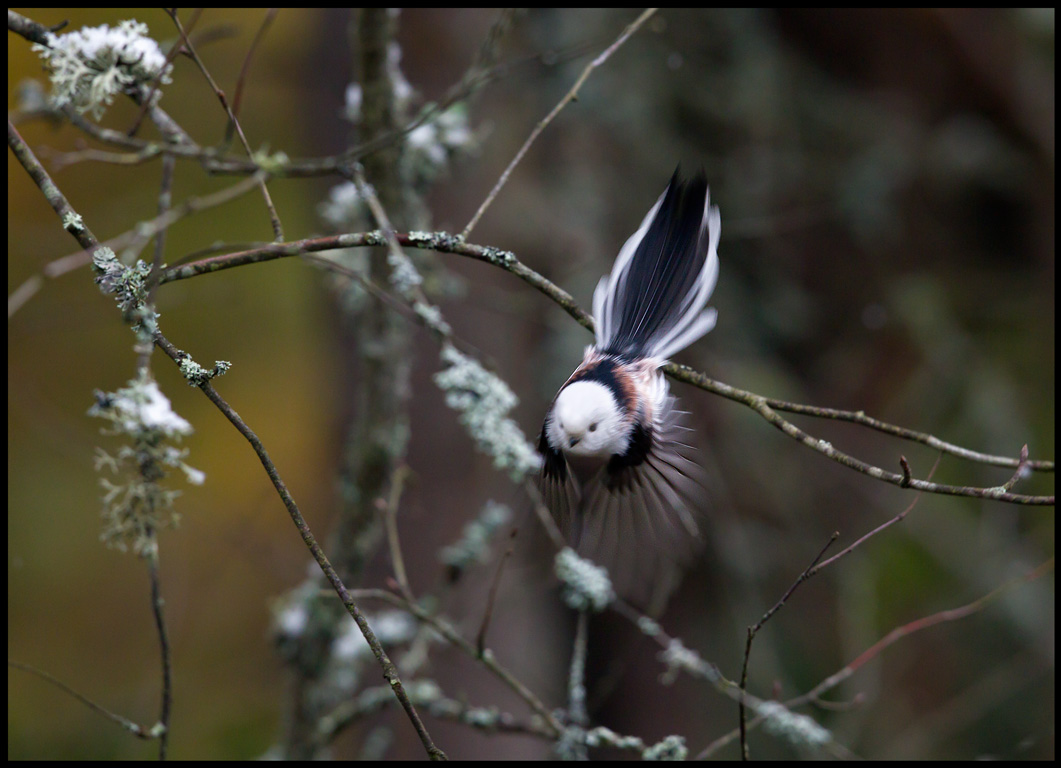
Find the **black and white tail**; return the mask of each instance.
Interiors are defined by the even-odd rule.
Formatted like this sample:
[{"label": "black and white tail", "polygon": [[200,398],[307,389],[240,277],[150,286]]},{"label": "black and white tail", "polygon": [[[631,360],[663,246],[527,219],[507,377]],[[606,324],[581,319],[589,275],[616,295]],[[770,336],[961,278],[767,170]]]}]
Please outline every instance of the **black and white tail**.
[{"label": "black and white tail", "polygon": [[702,171],[689,181],[682,180],[677,168],[666,190],[621,249],[610,275],[603,277],[594,292],[593,313],[596,324],[596,347],[603,352],[625,356],[667,359],[704,335],[715,326],[716,310],[705,308],[717,281],[719,269],[717,250],[720,234],[720,215],[717,207],[711,206],[707,183]]}]

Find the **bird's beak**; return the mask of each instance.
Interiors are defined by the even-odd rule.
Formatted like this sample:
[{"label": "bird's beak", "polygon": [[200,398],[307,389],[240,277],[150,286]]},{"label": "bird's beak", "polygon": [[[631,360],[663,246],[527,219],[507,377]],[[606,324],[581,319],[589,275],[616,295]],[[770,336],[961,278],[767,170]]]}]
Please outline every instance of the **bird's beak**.
[{"label": "bird's beak", "polygon": [[580,441],[582,437],[569,437],[569,447],[575,447]]}]

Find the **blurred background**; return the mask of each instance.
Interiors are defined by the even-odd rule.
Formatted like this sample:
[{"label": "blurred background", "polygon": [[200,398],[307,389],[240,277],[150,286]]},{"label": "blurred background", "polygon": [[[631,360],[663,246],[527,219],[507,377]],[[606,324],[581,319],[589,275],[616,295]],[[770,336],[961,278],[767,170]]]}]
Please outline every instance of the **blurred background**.
[{"label": "blurred background", "polygon": [[[661,11],[595,72],[523,159],[469,240],[511,250],[589,309],[592,289],[680,163],[706,172],[723,221],[717,328],[678,358],[715,379],[771,397],[866,413],[989,454],[1055,456],[1054,11],[1016,9],[923,11]],[[107,707],[148,725],[158,716],[159,662],[143,562],[100,545],[100,490],[92,453],[114,443],[87,414],[95,389],[114,391],[134,376],[133,336],[84,268],[45,283],[9,320],[8,655],[47,671]],[[164,356],[155,355],[152,371],[177,412],[193,424],[188,463],[207,472],[206,485],[181,487],[181,526],[161,537],[162,578],[174,661],[173,758],[252,758],[282,738],[288,675],[271,638],[273,605],[306,577],[312,562],[251,448]],[[738,680],[746,630],[770,608],[837,530],[840,549],[900,512],[914,497],[806,451],[741,405],[675,383],[693,422],[714,497],[707,546],[661,619],[666,630]],[[157,296],[163,332],[202,363],[233,362],[216,387],[259,436],[321,541],[336,517],[338,464],[360,365],[341,326],[329,277],[297,259],[284,259],[167,285]],[[1054,578],[1052,572],[969,617],[905,637],[828,696],[851,706],[806,710],[862,758],[1047,759],[1054,757]],[[809,690],[900,624],[971,602],[1054,556],[1054,509],[926,495],[906,519],[800,588],[757,637],[748,686],[760,696],[787,698]],[[444,572],[437,555],[491,499],[510,506],[520,531],[501,582],[488,640],[494,653],[550,707],[563,707],[574,620],[560,602],[523,492],[478,452],[430,377],[440,369],[436,340],[416,328],[411,383],[409,469],[397,521],[412,587],[417,594],[436,591]],[[535,125],[637,13],[597,10],[530,10],[499,43],[503,72],[469,104],[476,147],[451,163],[428,197],[432,229],[460,232]],[[353,70],[347,12],[281,11],[252,61],[240,119],[251,145],[302,157],[336,155],[352,141],[342,104]],[[448,255],[428,254],[455,287],[437,300],[449,324],[521,398],[513,417],[533,439],[552,396],[579,360],[589,335],[549,300],[500,269]],[[693,755],[737,726],[735,704],[688,676],[664,687],[656,647],[612,614],[590,623],[589,696],[592,722],[651,741],[682,733]],[[155,215],[160,163],[50,165],[60,154],[95,144],[70,126],[28,120],[17,128],[100,239],[110,238]],[[156,753],[53,686],[9,669],[9,759],[139,759]],[[403,73],[424,100],[439,99],[473,63],[496,10],[403,10],[397,32]],[[76,246],[9,151],[8,294]],[[260,194],[182,220],[168,233],[168,263],[220,240],[235,244],[272,238]],[[434,644],[426,672],[450,697],[528,717],[526,707],[483,669],[453,649]],[[160,105],[204,146],[222,140],[225,120],[214,95],[190,60],[180,58]],[[893,472],[904,454],[919,478],[931,471],[936,452],[850,425],[794,418],[815,437]],[[344,732],[333,755],[421,759],[425,755],[403,714],[392,707]],[[221,88],[231,93],[263,11],[208,11],[199,24],[227,32],[200,52]],[[338,178],[276,179],[268,185],[290,240],[331,232],[319,210]],[[550,744],[525,735],[490,735],[428,717],[435,742],[455,758],[548,757]],[[445,611],[468,639],[477,632],[496,559],[473,569],[446,600]],[[952,484],[999,485],[1013,473],[944,456],[933,479]],[[46,79],[28,41],[8,34],[9,111],[25,78]],[[173,200],[225,188],[235,181],[180,162]],[[26,11],[44,25],[114,25],[131,11]],[[754,732],[753,758],[799,756],[778,738]],[[164,12],[136,13],[161,43],[176,37]],[[100,122],[123,131],[138,110],[119,98]],[[392,565],[380,549],[362,585],[385,586]],[[1052,473],[1020,482],[1023,493],[1054,493]]]}]

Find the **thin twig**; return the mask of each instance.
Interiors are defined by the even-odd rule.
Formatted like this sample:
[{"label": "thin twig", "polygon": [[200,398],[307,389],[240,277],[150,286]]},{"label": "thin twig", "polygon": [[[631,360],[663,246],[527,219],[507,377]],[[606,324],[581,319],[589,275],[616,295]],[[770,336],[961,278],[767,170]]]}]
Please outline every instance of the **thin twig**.
[{"label": "thin twig", "polygon": [[589,722],[586,706],[585,670],[588,645],[588,613],[583,609],[578,616],[568,681],[568,716],[571,722],[584,728]]},{"label": "thin twig", "polygon": [[527,152],[538,136],[568,103],[576,99],[578,91],[593,71],[600,66],[635,32],[654,14],[657,9],[649,7],[634,22],[630,24],[614,42],[585,68],[573,86],[548,115],[537,124],[514,158],[502,173],[495,185],[459,236],[460,240],[466,240],[469,235],[508,179],[512,171]]},{"label": "thin twig", "polygon": [[[243,92],[253,56],[278,13],[278,8],[269,8],[266,13],[244,58],[237,81],[232,102],[232,113],[236,118],[240,114]],[[225,145],[229,144],[235,125],[231,121],[226,128]]]},{"label": "thin twig", "polygon": [[999,597],[1022,584],[1031,582],[1052,571],[1056,562],[1051,558],[1025,574],[1011,579],[977,600],[957,608],[943,611],[910,622],[894,629],[839,671],[806,693],[787,703],[788,706],[796,706],[815,700],[824,692],[835,687],[855,673],[859,668],[878,656],[885,649],[904,637],[941,623],[959,620],[980,611]]},{"label": "thin twig", "polygon": [[[395,666],[390,659],[320,546],[259,438],[219,394],[208,379],[196,384],[252,446],[277,491],[306,546],[361,631],[382,669],[385,678],[404,708],[431,759],[446,759],[445,754],[433,742],[416,710],[405,691]],[[155,335],[155,342],[178,366],[187,355],[179,350],[158,331]]]},{"label": "thin twig", "polygon": [[[98,711],[102,712],[143,738],[161,737],[160,757],[165,758],[168,742],[168,727],[172,700],[171,667],[168,639],[162,609],[164,603],[161,593],[156,546],[153,556],[149,554],[148,568],[152,589],[152,606],[159,635],[162,659],[161,720],[145,733],[141,726],[121,717],[110,713],[48,675],[26,666],[22,667],[38,674],[54,683]],[[65,229],[86,249],[98,247],[99,243],[87,225],[71,206],[9,120],[9,147],[31,177],[38,185],[46,199],[60,217]]]},{"label": "thin twig", "polygon": [[[495,733],[519,734],[551,741],[556,739],[550,728],[537,717],[520,720],[509,712],[499,711],[494,707],[473,707],[465,701],[441,696],[433,690],[422,702],[422,709],[430,716],[463,724],[488,734]],[[313,737],[319,747],[324,748],[353,724],[373,715],[385,707],[393,705],[394,699],[385,695],[385,691],[380,687],[362,689],[352,700],[344,701],[320,719]]]},{"label": "thin twig", "polygon": [[[677,660],[667,661],[671,668],[664,679],[671,679],[680,670],[708,682],[716,691],[738,703],[742,702],[757,711],[766,702],[741,688],[739,684],[726,678],[716,665],[703,660],[696,652],[686,648],[680,641],[669,636],[657,622],[622,601],[616,601],[611,606],[617,613],[628,620],[664,650],[661,659],[665,659],[677,645],[680,650]],[[725,737],[714,742],[696,758],[701,760],[707,749],[714,749],[739,737],[739,726]],[[822,747],[836,756],[846,755],[847,749],[833,740]],[[749,730],[761,723],[765,718],[761,714],[747,723]]]},{"label": "thin twig", "polygon": [[403,595],[412,603],[415,599],[408,581],[398,535],[397,524],[397,511],[405,480],[409,473],[408,465],[401,464],[392,472],[390,493],[386,502],[382,503],[387,538],[396,580]]},{"label": "thin twig", "polygon": [[[812,567],[807,578],[814,576],[818,572],[847,555],[866,541],[884,530],[901,521],[910,513],[922,497],[919,491],[911,501],[909,505],[894,517],[862,536],[849,546],[820,564]],[[937,458],[928,475],[930,479],[935,473],[941,461],[942,453]]]},{"label": "thin twig", "polygon": [[[1037,567],[1020,577],[1012,579],[976,601],[956,609],[945,611],[911,622],[896,629],[858,656],[855,660],[808,692],[783,702],[783,706],[791,710],[816,702],[823,693],[834,688],[849,677],[863,665],[903,637],[942,622],[958,620],[983,609],[990,602],[1023,583],[1032,582],[1054,569],[1054,557]],[[681,669],[712,684],[716,690],[736,701],[742,701],[756,709],[764,702],[722,675],[717,666],[694,656],[680,665]],[[612,605],[617,613],[630,621],[665,651],[672,646],[675,641],[653,620],[620,600]],[[694,758],[705,759],[741,736],[738,727],[712,742]],[[766,718],[761,714],[746,723],[749,730],[763,723]],[[830,743],[840,751],[845,751],[841,746]]]},{"label": "thin twig", "polygon": [[480,656],[486,651],[486,635],[491,619],[501,578],[505,564],[514,551],[513,541],[517,534],[518,528],[512,528],[509,544],[501,556],[489,591],[487,603],[476,641],[476,647]]},{"label": "thin twig", "polygon": [[[783,607],[788,599],[800,585],[809,579],[812,574],[811,570],[819,562],[826,552],[838,539],[840,535],[838,531],[832,534],[829,540],[810,564],[800,575],[773,607],[769,609],[755,625],[748,627],[740,684],[742,690],[747,690],[747,678],[751,651],[754,637],[766,622]],[[739,702],[739,719],[741,735],[741,750],[742,760],[750,760],[746,734],[746,710],[743,698]]]},{"label": "thin twig", "polygon": [[899,460],[902,471],[902,477],[900,487],[907,488],[909,487],[912,481],[912,474],[910,466],[905,455],[901,455]]},{"label": "thin twig", "polygon": [[57,687],[95,711],[103,715],[137,737],[146,740],[161,737],[163,729],[158,725],[148,728],[111,711],[93,701],[51,675],[30,665],[15,661],[9,660],[7,666],[33,674]]},{"label": "thin twig", "polygon": [[[766,398],[716,381],[686,366],[670,363],[661,369],[673,378],[747,405],[775,427],[807,447],[847,467],[879,480],[901,487],[941,494],[971,497],[1028,505],[1054,506],[1055,496],[1039,496],[1011,493],[1000,487],[981,487],[946,485],[912,478],[907,484],[901,474],[890,472],[855,458],[835,448],[827,441],[812,436],[779,415]],[[925,444],[943,443],[936,438],[904,429],[903,437],[919,434]],[[972,460],[983,460],[987,456],[966,450],[963,457]],[[1043,471],[1053,471],[1054,462],[1047,461],[1038,463]],[[1020,461],[998,457],[989,457],[997,460],[988,463],[997,464],[1012,461],[1016,464]],[[829,414],[806,412],[810,414],[828,418]]]},{"label": "thin twig", "polygon": [[[582,609],[578,614],[567,685],[568,699],[567,712],[567,722],[583,730],[589,725],[589,719],[586,704],[586,695],[585,672],[588,643],[588,613]],[[570,752],[566,759],[581,761],[588,760],[588,744],[584,737],[566,745]]]},{"label": "thin twig", "polygon": [[[550,66],[583,55],[591,43],[579,43],[561,51],[530,55],[514,63],[491,64],[499,36],[506,32],[514,12],[502,11],[484,40],[478,59],[457,83],[450,87],[439,101],[425,105],[416,117],[405,124],[337,155],[289,159],[270,168],[272,177],[312,177],[332,175],[348,164],[395,143],[419,127],[437,118],[454,104],[467,98],[488,83],[505,76],[516,67],[531,61],[539,61]],[[101,160],[109,162],[141,162],[159,155],[178,157],[197,161],[211,174],[253,174],[261,170],[254,160],[224,154],[214,147],[203,147],[195,142],[156,105],[149,105],[149,113],[169,143],[160,146],[156,141],[140,139],[86,120],[70,107],[49,111],[43,115],[53,120],[59,115],[90,136],[104,143],[132,150],[137,154],[124,157],[92,150],[64,155],[70,162],[84,160]],[[46,44],[48,28],[19,14],[8,11],[9,30],[31,41]],[[196,43],[212,42],[204,35]],[[132,93],[133,98],[143,104],[145,100]],[[178,55],[184,46],[175,45]]]},{"label": "thin twig", "polygon": [[[771,398],[766,398],[766,404],[776,410],[816,417],[856,423],[884,433],[922,444],[939,451],[975,462],[1002,467],[1017,467],[1020,460],[1005,456],[996,456],[973,451],[939,439],[933,436],[887,423],[870,417],[863,411],[850,411],[799,404]],[[1027,468],[1037,471],[1054,472],[1054,461],[1026,461]]]},{"label": "thin twig", "polygon": [[[818,563],[826,550],[836,539],[839,534],[834,534],[830,541],[811,565],[802,574],[777,605],[768,612],[754,629],[756,630],[780,608],[798,585],[812,577],[820,571],[844,557],[872,537],[904,519],[918,503],[922,495],[919,491],[905,509],[892,518],[863,536],[837,554],[823,562]],[[743,701],[741,705],[740,731],[742,758],[747,759],[746,725]],[[746,690],[746,674],[753,633],[750,627],[746,646],[744,670],[742,672],[741,688]],[[942,457],[940,453],[928,474],[929,479],[934,476]],[[905,472],[910,473],[909,463],[903,458],[902,462]]]},{"label": "thin twig", "polygon": [[498,662],[493,653],[487,648],[481,655],[475,646],[458,633],[449,623],[433,615],[417,603],[410,603],[402,597],[386,590],[372,589],[353,590],[354,597],[380,599],[406,610],[420,621],[428,624],[451,644],[470,657],[482,664],[527,703],[533,711],[539,715],[551,730],[554,738],[559,736],[563,731],[563,727],[556,717],[529,688]]},{"label": "thin twig", "polygon": [[141,222],[129,230],[101,243],[97,241],[79,250],[48,262],[40,273],[29,278],[8,296],[8,317],[14,316],[45,284],[45,278],[54,279],[91,263],[93,252],[102,245],[119,251],[129,247],[138,253],[139,245],[132,247],[132,243],[146,243],[152,236],[156,237],[178,221],[194,213],[221,205],[246,193],[258,185],[259,177],[250,177],[219,191],[199,197],[188,198],[179,205],[161,213],[153,219]]},{"label": "thin twig", "polygon": [[82,162],[91,161],[126,167],[141,165],[158,157],[176,157],[162,152],[161,145],[155,144],[137,152],[125,153],[110,152],[93,148],[88,148],[62,152],[46,147],[42,147],[40,152],[41,156],[48,159],[52,168],[57,171]]},{"label": "thin twig", "polygon": [[[149,289],[145,302],[150,311],[154,311],[155,296],[158,287],[157,278],[164,265],[165,246],[166,242],[166,230],[162,229],[155,234],[155,242],[154,257],[148,280]],[[165,157],[162,163],[159,195],[158,200],[159,215],[165,215],[172,206],[172,187],[176,164],[176,159],[171,157]],[[152,343],[137,343],[136,348],[139,354],[138,363],[138,370],[144,372],[148,369],[154,348]]]},{"label": "thin twig", "polygon": [[1019,462],[1011,478],[1000,487],[1007,491],[1013,488],[1018,481],[1027,477],[1029,473],[1029,459],[1028,461],[1029,452],[1028,445],[1024,444],[1021,450],[1019,458]]},{"label": "thin twig", "polygon": [[[134,247],[134,254],[140,250],[132,245],[139,240],[144,242],[173,226],[177,222],[191,215],[223,205],[240,197],[255,188],[264,179],[269,178],[265,171],[259,173],[230,186],[205,195],[186,198],[179,204],[161,213],[153,219],[139,222],[127,231],[99,244],[110,247],[116,251]],[[44,274],[51,279],[91,262],[91,250],[82,250],[59,258],[45,265]]]},{"label": "thin twig", "polygon": [[[217,96],[230,121],[234,126],[246,153],[249,158],[254,162],[254,154],[238,120],[229,104],[225,93],[216,83],[198,55],[194,46],[188,37],[177,14],[177,9],[166,9],[173,21],[189,54],[205,77]],[[274,233],[274,238],[276,242],[284,241],[283,228],[267,186],[265,179],[261,179],[259,184]]]},{"label": "thin twig", "polygon": [[157,539],[157,532],[151,530],[152,541],[145,554],[150,578],[152,610],[159,640],[162,672],[161,701],[158,728],[160,732],[159,759],[164,761],[167,755],[172,705],[172,661],[164,610],[165,601],[162,596]]},{"label": "thin twig", "polygon": [[[9,147],[17,159],[41,191],[48,203],[60,218],[64,228],[70,234],[86,249],[98,248],[99,242],[82,218],[74,209],[18,132],[13,124],[9,119]],[[9,24],[11,15],[9,11]]]},{"label": "thin twig", "polygon": [[[163,77],[173,62],[183,49],[181,45],[173,45],[169,51],[162,66],[157,74],[152,80],[149,88],[144,89],[142,99],[139,93],[133,95],[133,99],[141,101],[141,108],[126,135],[132,137],[137,133],[144,119],[150,110],[154,101],[154,96],[162,82]],[[192,33],[203,12],[202,8],[193,9],[188,26],[188,35]]]},{"label": "thin twig", "polygon": [[[922,443],[967,460],[999,466],[1019,467],[1021,460],[971,451],[941,440],[931,435],[884,423],[869,417],[862,411],[842,411],[775,400],[719,382],[687,366],[669,363],[661,369],[673,378],[745,405],[783,432],[807,447],[841,464],[873,478],[893,485],[940,494],[980,498],[1016,504],[1051,506],[1055,504],[1055,496],[1015,494],[1001,486],[985,487],[944,485],[914,478],[906,481],[902,474],[887,471],[839,451],[827,441],[814,437],[779,415],[779,410],[822,418],[852,421],[898,437]],[[590,331],[594,326],[592,317],[578,306],[569,294],[524,264],[510,251],[467,243],[446,232],[422,233],[393,233],[393,240],[403,247],[414,247],[461,255],[494,265],[512,273],[550,298]],[[205,259],[169,269],[162,276],[162,282],[185,279],[201,274],[274,259],[331,249],[380,245],[391,240],[383,231],[345,234],[272,245],[257,249]],[[1053,472],[1054,461],[1028,461],[1023,464],[1029,470]]]},{"label": "thin twig", "polygon": [[[862,653],[856,659],[809,691],[782,703],[786,708],[793,710],[813,703],[818,704],[823,693],[833,689],[849,678],[863,665],[879,655],[885,649],[904,637],[940,623],[962,619],[985,608],[989,603],[1023,583],[1029,583],[1052,571],[1054,567],[1054,557],[1025,574],[1008,581],[986,595],[964,606],[918,619],[889,632],[886,636]],[[730,732],[710,743],[694,759],[705,759],[715,754],[720,749],[739,737],[740,729],[736,728]],[[766,719],[760,715],[748,722],[748,729],[755,728]]]}]

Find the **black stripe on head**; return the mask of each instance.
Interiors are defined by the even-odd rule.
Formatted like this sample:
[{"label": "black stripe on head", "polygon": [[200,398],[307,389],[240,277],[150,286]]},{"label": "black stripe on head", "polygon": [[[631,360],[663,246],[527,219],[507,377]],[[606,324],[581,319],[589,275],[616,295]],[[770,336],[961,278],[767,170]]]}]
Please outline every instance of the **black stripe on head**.
[{"label": "black stripe on head", "polygon": [[583,368],[574,375],[567,383],[569,385],[577,381],[597,382],[606,387],[612,394],[617,404],[629,411],[635,407],[637,403],[631,402],[631,393],[628,379],[629,377],[619,372],[619,367],[624,365],[625,361],[621,357],[615,356],[605,356],[595,363]]}]

